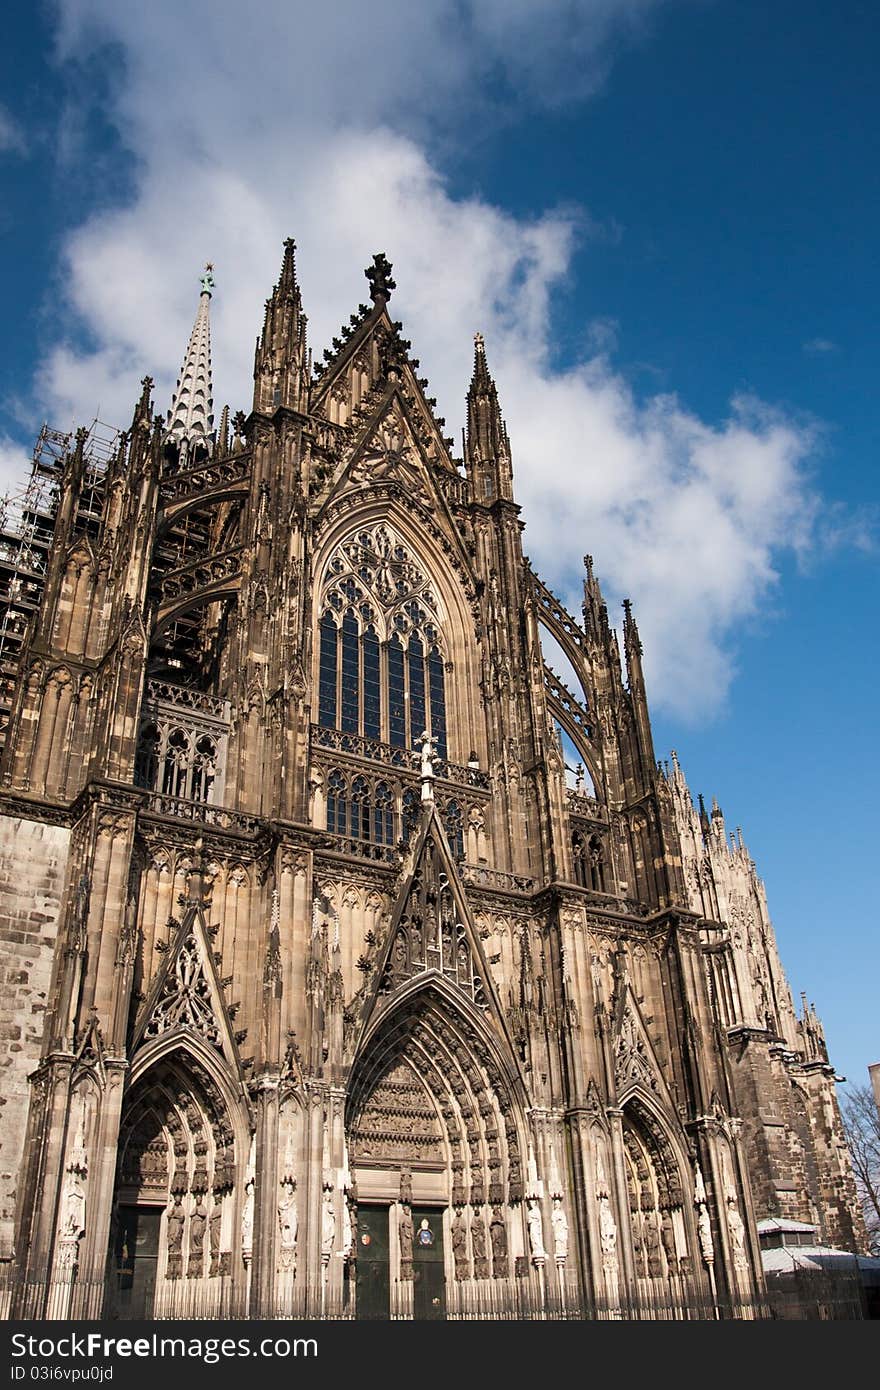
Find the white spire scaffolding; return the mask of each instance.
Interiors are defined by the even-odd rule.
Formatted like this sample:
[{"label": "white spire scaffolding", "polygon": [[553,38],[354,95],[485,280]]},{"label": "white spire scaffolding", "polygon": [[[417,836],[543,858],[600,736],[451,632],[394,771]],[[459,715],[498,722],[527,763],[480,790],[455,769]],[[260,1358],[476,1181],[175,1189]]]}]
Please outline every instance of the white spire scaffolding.
[{"label": "white spire scaffolding", "polygon": [[195,445],[200,443],[209,446],[212,440],[213,416],[209,306],[214,283],[212,265],[208,263],[201,278],[202,287],[196,316],[180,375],[175,389],[164,437],[180,444]]}]

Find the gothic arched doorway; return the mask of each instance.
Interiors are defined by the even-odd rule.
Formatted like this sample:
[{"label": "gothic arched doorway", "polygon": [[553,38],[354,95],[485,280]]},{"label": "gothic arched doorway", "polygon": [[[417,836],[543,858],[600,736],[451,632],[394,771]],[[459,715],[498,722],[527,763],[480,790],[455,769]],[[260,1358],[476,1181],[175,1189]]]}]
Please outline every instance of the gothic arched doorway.
[{"label": "gothic arched doorway", "polygon": [[234,1183],[236,1170],[235,1135],[221,1089],[205,1064],[188,1051],[178,1048],[158,1059],[133,1082],[123,1107],[109,1256],[109,1316],[124,1318],[215,1316],[228,1301],[234,1272]]},{"label": "gothic arched doorway", "polygon": [[623,1132],[636,1288],[641,1296],[675,1304],[694,1287],[693,1237],[680,1168],[672,1142],[646,1106],[634,1097],[624,1105]]},{"label": "gothic arched doorway", "polygon": [[513,1256],[523,1253],[523,1148],[511,1077],[501,1063],[484,1022],[471,1002],[459,1000],[456,986],[437,978],[408,988],[372,1030],[353,1067],[346,1112],[346,1126],[357,1201],[354,1241],[359,1316],[436,1318],[461,1305],[481,1284],[510,1279]]}]

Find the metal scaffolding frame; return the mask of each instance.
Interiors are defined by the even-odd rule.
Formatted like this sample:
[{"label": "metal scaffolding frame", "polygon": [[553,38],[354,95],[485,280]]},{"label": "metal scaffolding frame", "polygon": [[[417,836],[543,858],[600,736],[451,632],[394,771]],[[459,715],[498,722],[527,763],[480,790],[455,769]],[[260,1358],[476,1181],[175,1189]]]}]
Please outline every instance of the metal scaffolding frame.
[{"label": "metal scaffolding frame", "polygon": [[[45,585],[54,536],[63,472],[70,457],[75,436],[44,423],[34,446],[29,477],[0,500],[0,749],[4,745],[18,680],[20,658],[30,624],[39,607]],[[85,465],[77,512],[76,529],[97,536],[103,507],[104,481],[108,465],[118,444],[119,430],[95,418],[86,434],[83,453]]]}]

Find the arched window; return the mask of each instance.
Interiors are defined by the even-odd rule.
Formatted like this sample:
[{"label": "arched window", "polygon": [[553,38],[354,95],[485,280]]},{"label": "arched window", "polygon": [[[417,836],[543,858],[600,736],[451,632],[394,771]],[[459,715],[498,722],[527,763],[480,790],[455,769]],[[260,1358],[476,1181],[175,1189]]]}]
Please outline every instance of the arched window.
[{"label": "arched window", "polygon": [[353,779],[351,786],[351,834],[353,838],[367,840],[371,839],[371,812],[369,787],[365,777],[358,776]]},{"label": "arched window", "polygon": [[327,785],[327,831],[344,836],[348,833],[347,802],[347,795],[345,778],[339,771],[335,771],[330,774]]},{"label": "arched window", "polygon": [[158,774],[158,756],[159,734],[157,726],[151,723],[142,729],[136,757],[135,770],[135,785],[151,789],[155,787]]},{"label": "arched window", "polygon": [[186,797],[186,776],[189,763],[189,742],[183,730],[175,729],[170,734],[167,741],[166,752],[164,759],[162,793],[176,797]]},{"label": "arched window", "polygon": [[402,835],[404,840],[408,842],[419,824],[421,802],[420,793],[414,789],[410,788],[404,792],[402,800]]},{"label": "arched window", "polygon": [[383,781],[376,786],[374,801],[373,826],[373,833],[372,837],[375,843],[390,846],[393,842],[393,800],[390,788]]},{"label": "arched window", "polygon": [[450,800],[445,807],[443,818],[448,842],[453,856],[458,860],[464,860],[464,841],[463,814],[460,806],[456,800]]},{"label": "arched window", "polygon": [[584,838],[580,831],[575,830],[572,835],[572,859],[574,879],[579,886],[588,887],[585,860],[585,851]]},{"label": "arched window", "polygon": [[207,735],[203,735],[197,742],[192,772],[192,781],[190,795],[193,800],[204,802],[210,801],[217,768],[217,747],[215,741]]},{"label": "arched window", "polygon": [[429,727],[441,757],[447,757],[445,663],[441,630],[442,612],[429,580],[405,546],[383,524],[350,537],[333,553],[323,577],[320,607],[319,640],[318,721],[320,726],[409,749],[419,745],[423,731]]}]

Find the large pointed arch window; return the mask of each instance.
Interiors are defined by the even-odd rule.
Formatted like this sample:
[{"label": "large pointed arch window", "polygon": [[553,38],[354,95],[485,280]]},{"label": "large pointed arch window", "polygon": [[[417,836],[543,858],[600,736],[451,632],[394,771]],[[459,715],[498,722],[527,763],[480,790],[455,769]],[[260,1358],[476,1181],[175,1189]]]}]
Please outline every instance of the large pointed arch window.
[{"label": "large pointed arch window", "polygon": [[436,740],[439,756],[447,757],[446,702],[446,666],[441,607],[428,577],[409,551],[384,524],[358,533],[339,545],[323,576],[319,625],[318,723],[323,727],[405,748],[414,748],[427,727]]}]

